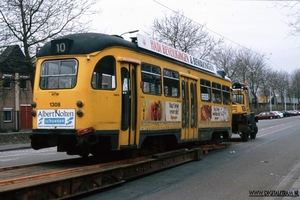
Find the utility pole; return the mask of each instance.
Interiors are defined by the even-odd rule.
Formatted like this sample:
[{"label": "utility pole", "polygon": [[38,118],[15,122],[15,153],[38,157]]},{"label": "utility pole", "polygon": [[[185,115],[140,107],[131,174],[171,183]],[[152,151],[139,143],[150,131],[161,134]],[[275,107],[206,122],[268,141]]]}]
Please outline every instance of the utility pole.
[{"label": "utility pole", "polygon": [[20,112],[20,94],[19,89],[20,91],[19,82],[19,73],[15,73],[15,130],[18,131],[19,131],[20,117],[19,118]]}]

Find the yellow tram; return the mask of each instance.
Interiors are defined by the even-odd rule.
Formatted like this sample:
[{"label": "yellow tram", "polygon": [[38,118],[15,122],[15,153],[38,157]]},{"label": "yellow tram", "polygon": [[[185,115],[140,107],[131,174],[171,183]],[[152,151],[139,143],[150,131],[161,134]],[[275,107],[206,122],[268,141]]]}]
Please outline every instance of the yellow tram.
[{"label": "yellow tram", "polygon": [[156,150],[161,151],[174,145],[178,145],[215,140],[231,137],[231,82],[222,74],[217,72],[214,65],[139,34],[131,41],[127,41],[118,36],[95,33],[81,33],[63,36],[44,45],[37,54],[36,73],[32,106],[33,130],[31,137],[32,148],[36,149],[57,146],[57,151],[64,151],[70,154],[78,154],[86,157],[90,152],[94,155],[100,155],[109,151],[141,149],[148,152]]}]

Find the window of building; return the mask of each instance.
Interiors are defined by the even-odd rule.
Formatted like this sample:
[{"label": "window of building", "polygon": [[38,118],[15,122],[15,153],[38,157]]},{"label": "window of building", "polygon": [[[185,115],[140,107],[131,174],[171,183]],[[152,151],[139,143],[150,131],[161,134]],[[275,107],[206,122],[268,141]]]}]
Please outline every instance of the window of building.
[{"label": "window of building", "polygon": [[6,89],[11,89],[12,85],[12,75],[3,75],[2,79],[3,77],[3,88]]},{"label": "window of building", "polygon": [[143,92],[147,94],[161,95],[161,68],[157,66],[146,63],[142,63],[141,67],[142,73]]},{"label": "window of building", "polygon": [[28,76],[20,76],[19,83],[20,89],[23,90],[27,90],[28,86],[27,88],[27,84]]},{"label": "window of building", "polygon": [[211,85],[210,81],[202,79],[200,80],[201,94],[201,100],[204,101],[210,102],[211,100]]},{"label": "window of building", "polygon": [[167,69],[165,69],[163,70],[164,78],[163,76],[164,84],[164,92],[165,96],[174,97],[179,97],[179,83],[180,85],[179,78],[179,73],[175,71]]},{"label": "window of building", "polygon": [[12,108],[3,108],[3,121],[7,123],[8,122],[12,122]]},{"label": "window of building", "polygon": [[116,82],[115,84],[116,78],[116,61],[114,57],[112,56],[105,56],[107,57],[103,57],[97,64],[94,69],[94,71],[92,77],[92,88],[96,89],[107,90],[111,90],[116,88]]}]

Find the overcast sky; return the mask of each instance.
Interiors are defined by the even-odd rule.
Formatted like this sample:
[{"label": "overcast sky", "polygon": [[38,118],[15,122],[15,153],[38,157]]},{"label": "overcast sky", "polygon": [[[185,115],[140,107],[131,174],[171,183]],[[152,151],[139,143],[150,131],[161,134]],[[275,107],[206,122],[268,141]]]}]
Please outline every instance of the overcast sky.
[{"label": "overcast sky", "polygon": [[[190,0],[185,2],[177,0],[100,0],[99,5],[102,10],[95,21],[95,31],[110,34],[121,34],[128,31],[137,30],[142,34],[149,29],[156,18],[162,18],[165,13],[169,14],[173,11],[182,11],[188,18],[201,25],[206,24],[206,29],[213,37],[224,37],[226,42],[236,48],[237,44],[250,49],[257,53],[264,54],[266,59],[266,63],[275,71],[284,71],[290,73],[296,69],[300,69],[300,37],[293,37],[288,34],[291,29],[287,25],[288,19],[287,15],[292,13],[296,10],[300,10],[300,5],[296,6],[292,9],[275,6],[276,1],[249,1],[241,0],[237,1],[229,0]],[[125,40],[131,36],[136,36],[128,34],[124,35]]]}]

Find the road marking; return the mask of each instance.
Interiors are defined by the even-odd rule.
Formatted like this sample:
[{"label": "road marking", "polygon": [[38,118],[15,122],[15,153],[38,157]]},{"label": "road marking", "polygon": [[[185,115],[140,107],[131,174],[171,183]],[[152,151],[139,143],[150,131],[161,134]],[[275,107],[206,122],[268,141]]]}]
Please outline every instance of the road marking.
[{"label": "road marking", "polygon": [[14,158],[16,159],[1,159],[0,162],[4,162],[16,160],[19,160],[19,158]]},{"label": "road marking", "polygon": [[[264,134],[261,135],[261,133],[258,137],[257,135],[257,138],[260,137],[272,134],[278,132],[279,132],[288,128],[294,127],[292,126],[287,126],[289,127],[286,126],[280,129],[278,129],[274,131]],[[266,129],[262,129],[262,130],[266,130],[267,128]]]}]

